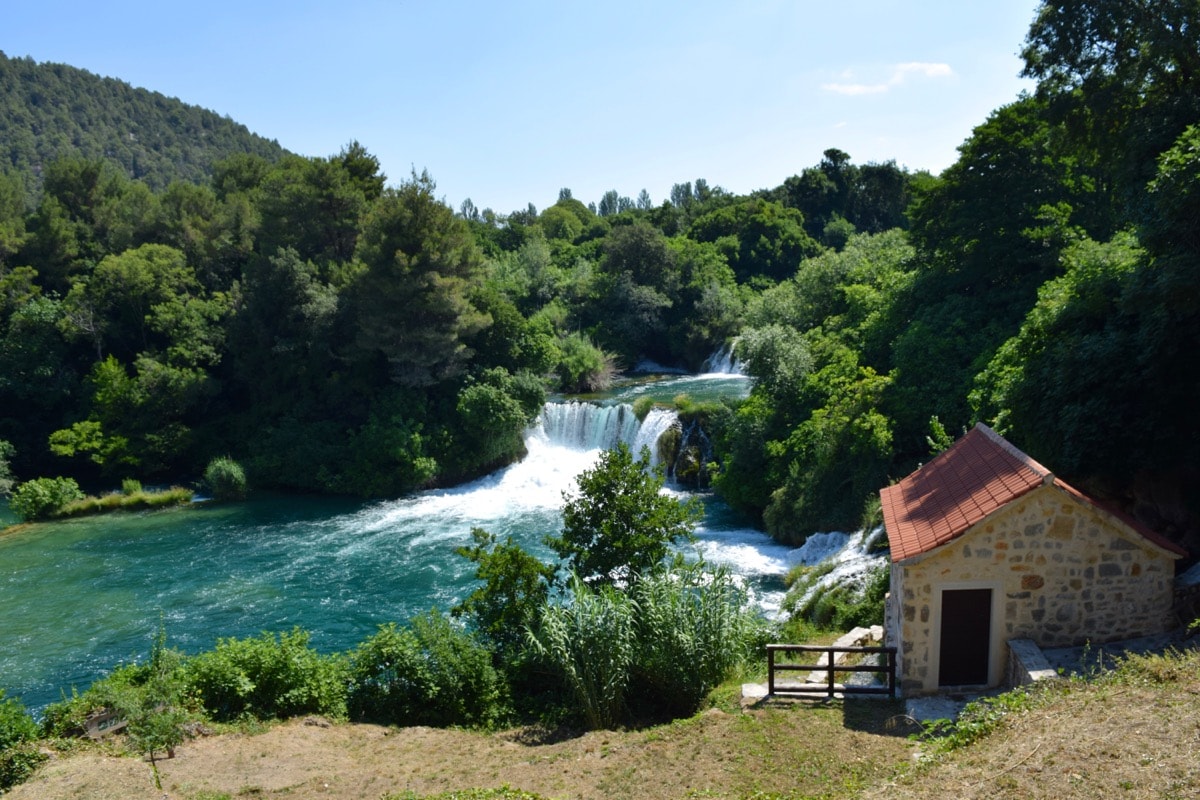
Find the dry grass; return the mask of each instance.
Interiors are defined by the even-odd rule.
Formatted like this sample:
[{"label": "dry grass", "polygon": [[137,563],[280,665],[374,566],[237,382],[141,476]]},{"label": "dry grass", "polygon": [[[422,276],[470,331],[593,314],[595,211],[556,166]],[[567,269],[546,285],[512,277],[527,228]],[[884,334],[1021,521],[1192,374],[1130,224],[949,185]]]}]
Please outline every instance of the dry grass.
[{"label": "dry grass", "polygon": [[517,798],[522,791],[546,798],[887,798],[1184,798],[1200,797],[1200,653],[1133,660],[1116,676],[1087,683],[1067,683],[1004,718],[994,731],[972,744],[918,763],[913,758],[923,748],[903,736],[910,731],[898,703],[865,700],[834,704],[770,703],[741,712],[730,704],[675,723],[639,730],[550,736],[531,730],[485,733],[424,728],[392,729],[297,720],[254,734],[227,734],[198,739],[180,748],[176,759],[160,762],[164,791],[155,791],[149,767],[143,760],[89,749],[51,760],[30,783],[16,788],[9,798],[106,798],[210,800],[247,797],[330,798],[417,798],[481,788],[513,787],[506,793],[468,793],[470,797]]},{"label": "dry grass", "polygon": [[963,800],[1003,798],[1098,798],[1178,800],[1200,798],[1200,650],[1182,654],[1130,658],[1115,674],[1089,682],[1065,682],[1020,712],[1006,717],[993,732],[972,745],[955,750],[863,794],[864,798],[895,800],[947,797]]},{"label": "dry grass", "polygon": [[215,800],[220,797],[371,798],[411,792],[419,796],[470,788],[510,786],[550,798],[649,798],[773,796],[845,796],[887,777],[911,756],[913,743],[881,729],[882,721],[899,710],[891,702],[843,706],[783,706],[731,713],[714,709],[687,720],[637,731],[597,732],[548,740],[534,731],[511,731],[493,734],[425,728],[390,729],[363,725],[319,726],[296,720],[253,736],[230,734],[199,739],[180,747],[176,759],[158,762],[165,792],[155,791],[149,767],[142,759],[85,752],[53,760],[30,782],[14,789],[11,799],[48,798],[180,798]]}]

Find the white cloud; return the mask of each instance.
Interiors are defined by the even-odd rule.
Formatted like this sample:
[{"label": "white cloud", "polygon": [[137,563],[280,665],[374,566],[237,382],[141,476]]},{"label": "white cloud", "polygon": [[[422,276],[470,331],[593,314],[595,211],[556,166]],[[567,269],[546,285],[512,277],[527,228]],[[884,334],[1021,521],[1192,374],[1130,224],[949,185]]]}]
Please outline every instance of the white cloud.
[{"label": "white cloud", "polygon": [[907,75],[915,73],[930,78],[949,77],[954,74],[950,66],[943,63],[911,62],[897,65],[894,69],[892,83],[897,84],[903,81]]},{"label": "white cloud", "polygon": [[[869,84],[863,83],[829,83],[821,85],[823,90],[839,94],[854,96],[884,93],[905,83],[910,76],[914,76],[934,79],[954,76],[954,72],[948,64],[924,62],[909,62],[896,65],[891,68],[891,74],[886,82]],[[852,75],[848,72],[842,75],[848,78]]]}]

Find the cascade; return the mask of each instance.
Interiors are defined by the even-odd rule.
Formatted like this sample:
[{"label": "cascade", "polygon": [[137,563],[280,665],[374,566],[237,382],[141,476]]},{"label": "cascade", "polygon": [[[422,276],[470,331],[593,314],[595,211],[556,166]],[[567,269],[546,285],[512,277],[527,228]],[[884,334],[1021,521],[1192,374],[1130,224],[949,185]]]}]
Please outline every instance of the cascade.
[{"label": "cascade", "polygon": [[703,366],[706,373],[711,374],[732,374],[741,375],[745,374],[742,366],[734,356],[734,345],[736,340],[731,340],[707,358]]},{"label": "cascade", "polygon": [[571,401],[563,403],[546,403],[532,432],[533,436],[543,436],[547,443],[554,446],[583,451],[614,448],[619,443],[625,443],[636,456],[644,446],[650,448],[652,464],[658,464],[657,442],[660,435],[677,422],[675,411],[656,407],[650,410],[645,419],[639,421],[631,405],[625,403],[604,406],[585,402]]},{"label": "cascade", "polygon": [[881,565],[887,563],[887,557],[874,551],[874,545],[884,533],[882,526],[871,530],[861,530],[851,534],[833,532],[810,535],[803,545],[795,551],[796,563],[814,565],[826,562],[832,562],[832,569],[806,589],[796,607],[803,607],[817,596],[835,586],[853,583],[861,585],[871,571]]}]

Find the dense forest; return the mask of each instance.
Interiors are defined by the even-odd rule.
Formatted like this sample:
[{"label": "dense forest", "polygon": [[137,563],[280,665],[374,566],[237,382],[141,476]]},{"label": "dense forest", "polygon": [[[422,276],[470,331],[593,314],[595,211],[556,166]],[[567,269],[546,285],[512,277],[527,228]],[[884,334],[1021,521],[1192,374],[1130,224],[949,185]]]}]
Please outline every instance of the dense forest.
[{"label": "dense forest", "polygon": [[[226,454],[243,461],[255,486],[379,496],[463,480],[521,456],[523,429],[536,417],[546,392],[593,389],[642,358],[692,368],[731,339],[755,384],[749,399],[704,410],[716,444],[713,486],[731,503],[755,515],[781,541],[801,541],[810,531],[855,525],[878,488],[903,475],[975,420],[986,421],[1059,474],[1200,551],[1200,428],[1193,410],[1200,379],[1200,6],[1104,0],[1043,4],[1022,48],[1026,72],[1038,89],[991,113],[962,144],[958,161],[938,177],[881,163],[858,164],[837,148],[776,187],[738,196],[700,179],[676,185],[664,202],[612,192],[588,204],[563,188],[554,204],[503,213],[440,201],[433,178],[422,172],[390,184],[373,155],[356,141],[325,159],[236,151],[196,175],[181,151],[158,151],[181,169],[169,183],[139,174],[137,165],[83,146],[23,157],[0,177],[0,441],[17,479],[68,473],[86,483],[189,478],[212,456]],[[40,81],[39,105],[72,110],[81,98],[62,67],[0,62],[4,84]],[[160,123],[182,137],[191,123],[162,108]],[[73,110],[47,125],[79,124]]]},{"label": "dense forest", "polygon": [[20,176],[31,195],[40,187],[43,167],[61,158],[103,159],[156,192],[166,188],[174,179],[200,183],[211,176],[214,163],[233,154],[250,153],[275,161],[285,153],[278,143],[250,133],[246,127],[206,109],[66,65],[36,63],[30,58],[10,58],[0,51],[0,166],[9,167]]}]

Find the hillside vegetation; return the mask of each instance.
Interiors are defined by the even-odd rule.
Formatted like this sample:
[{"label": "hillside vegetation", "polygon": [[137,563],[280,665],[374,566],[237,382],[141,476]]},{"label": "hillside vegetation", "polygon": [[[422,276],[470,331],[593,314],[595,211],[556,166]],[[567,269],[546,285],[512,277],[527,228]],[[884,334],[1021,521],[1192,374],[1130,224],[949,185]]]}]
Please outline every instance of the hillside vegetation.
[{"label": "hillside vegetation", "polygon": [[23,177],[26,190],[32,194],[40,185],[41,172],[51,163],[62,158],[102,159],[128,177],[141,181],[154,190],[164,190],[174,179],[195,183],[210,180],[215,162],[238,153],[254,154],[276,161],[285,153],[277,142],[251,133],[246,127],[216,113],[115,79],[102,77],[68,65],[35,62],[29,58],[13,58],[0,52],[0,169],[10,168]]}]

